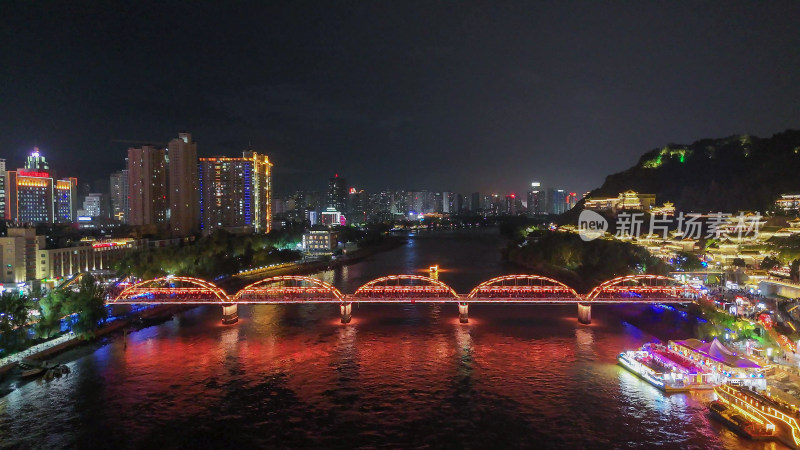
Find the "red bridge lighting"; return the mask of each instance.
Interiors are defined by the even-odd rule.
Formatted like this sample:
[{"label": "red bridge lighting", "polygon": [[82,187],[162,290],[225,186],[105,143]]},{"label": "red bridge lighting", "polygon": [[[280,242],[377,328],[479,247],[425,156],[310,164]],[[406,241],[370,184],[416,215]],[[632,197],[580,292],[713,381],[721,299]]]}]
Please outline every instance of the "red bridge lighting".
[{"label": "red bridge lighting", "polygon": [[251,284],[231,296],[213,283],[201,279],[188,277],[163,277],[145,281],[126,287],[108,303],[161,303],[165,304],[198,303],[214,304],[225,303],[300,303],[395,302],[404,299],[423,301],[470,303],[513,302],[548,303],[618,303],[687,302],[687,295],[699,297],[700,292],[669,277],[653,275],[634,275],[616,278],[602,283],[585,295],[578,294],[573,288],[555,279],[536,275],[507,275],[494,278],[477,285],[468,295],[461,295],[441,281],[422,275],[392,275],[373,280],[360,287],[352,294],[346,295],[330,284],[315,278],[304,276],[284,276],[267,278]]},{"label": "red bridge lighting", "polygon": [[352,294],[346,295],[329,283],[308,276],[282,276],[269,278],[250,284],[233,295],[229,295],[211,282],[191,277],[164,277],[144,281],[125,288],[107,303],[123,304],[222,304],[224,324],[231,324],[238,320],[237,304],[322,303],[340,303],[342,323],[350,322],[352,302],[377,303],[419,302],[440,303],[458,303],[460,322],[468,323],[468,303],[578,304],[578,321],[585,324],[591,323],[591,305],[607,303],[687,303],[700,295],[698,291],[669,277],[650,275],[635,275],[616,278],[602,283],[585,295],[579,294],[569,286],[552,278],[535,275],[509,275],[497,277],[479,284],[468,295],[460,295],[440,280],[420,275],[392,275],[373,280],[360,287]]}]

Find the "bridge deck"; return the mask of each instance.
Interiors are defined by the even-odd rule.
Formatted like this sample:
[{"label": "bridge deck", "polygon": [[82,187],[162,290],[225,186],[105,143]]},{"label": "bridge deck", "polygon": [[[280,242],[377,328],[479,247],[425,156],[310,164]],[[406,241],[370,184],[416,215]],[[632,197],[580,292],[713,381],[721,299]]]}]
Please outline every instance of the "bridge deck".
[{"label": "bridge deck", "polygon": [[[457,303],[480,304],[575,304],[579,303],[594,304],[640,304],[663,303],[691,303],[693,299],[668,297],[658,298],[654,297],[644,298],[599,298],[591,300],[571,298],[501,298],[461,297],[457,298],[449,297],[434,297],[430,298],[422,297],[367,298],[346,296],[340,299],[332,298],[310,298],[300,299],[296,298],[240,299],[231,298],[230,303],[243,304],[310,304],[371,303],[375,304],[412,303]],[[120,299],[108,302],[108,304],[221,304],[229,303],[216,298],[202,299],[194,298],[182,300],[178,299],[152,299],[139,298],[135,299]]]},{"label": "bridge deck", "polygon": [[303,276],[283,276],[267,278],[247,286],[235,293],[228,293],[212,283],[201,279],[169,276],[144,281],[125,288],[109,304],[247,304],[374,303],[408,303],[559,304],[688,303],[694,301],[686,294],[699,294],[696,290],[667,277],[655,275],[632,275],[620,277],[602,283],[586,294],[580,294],[570,287],[556,280],[536,275],[506,275],[488,280],[478,285],[468,294],[460,294],[439,280],[419,275],[391,275],[373,280],[360,287],[353,294],[345,294],[332,285],[319,279]]}]

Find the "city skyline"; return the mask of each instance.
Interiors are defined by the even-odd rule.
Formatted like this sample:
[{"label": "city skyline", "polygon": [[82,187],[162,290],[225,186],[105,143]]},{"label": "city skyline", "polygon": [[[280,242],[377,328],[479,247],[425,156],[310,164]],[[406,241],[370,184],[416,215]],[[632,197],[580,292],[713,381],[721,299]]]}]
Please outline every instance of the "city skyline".
[{"label": "city skyline", "polygon": [[[797,125],[800,90],[788,75],[800,70],[796,51],[800,38],[791,18],[797,16],[797,4],[773,2],[758,8],[745,2],[716,5],[638,5],[577,3],[491,6],[467,2],[458,8],[441,4],[350,5],[321,10],[297,4],[244,6],[234,11],[212,5],[160,4],[153,15],[146,5],[77,7],[11,3],[0,6],[8,25],[0,48],[10,56],[2,85],[0,148],[7,159],[21,158],[36,144],[61,168],[83,180],[94,180],[92,169],[109,173],[123,169],[118,159],[130,145],[119,140],[165,141],[177,130],[191,130],[196,136],[199,157],[235,156],[244,148],[255,147],[276,162],[275,185],[307,190],[333,172],[348,173],[352,184],[371,191],[411,184],[418,188],[522,193],[532,178],[581,193],[600,186],[605,175],[629,168],[643,152],[672,142],[687,143],[703,138],[747,133],[766,137]],[[212,40],[204,30],[210,27],[226,39]]]},{"label": "city skyline", "polygon": [[[125,176],[127,179],[127,166],[125,162],[129,157],[127,150],[134,148],[140,148],[145,147],[149,149],[167,151],[167,146],[151,145],[145,145],[137,147],[128,147],[122,161],[122,169],[104,173],[95,172],[92,177],[79,180],[82,185],[88,186],[93,194],[96,190],[94,184],[109,177],[120,176],[122,172],[126,172]],[[552,185],[536,181],[523,186],[519,190],[505,191],[485,191],[486,194],[509,195],[518,195],[524,204],[527,195],[531,189],[557,189],[565,191],[570,194],[577,194],[580,198],[587,192],[571,192],[569,187],[556,184]],[[436,192],[455,192],[447,186],[436,186],[426,189],[419,189],[412,181],[411,183],[402,183],[398,186],[385,186],[368,190],[368,192],[404,191],[409,192],[419,191]],[[272,191],[276,194],[288,194],[299,191],[307,192],[320,191],[324,189],[325,185],[324,174],[323,178],[310,180],[307,187],[290,186],[286,188]],[[35,152],[46,155],[39,147],[31,148],[23,159],[27,161],[31,159],[31,154]],[[196,159],[231,158],[239,158],[235,155],[231,156],[216,155],[212,157],[200,157]],[[106,189],[101,189],[103,194],[108,194],[110,198],[114,195],[112,184]],[[458,193],[466,195],[476,191],[473,187]],[[352,184],[345,185],[346,190],[363,187]],[[353,175],[342,176],[346,181],[348,177],[360,178]],[[179,135],[190,135],[192,134],[182,131]],[[334,177],[339,177],[339,172],[332,173]],[[9,161],[9,158],[0,158],[4,161]],[[544,179],[544,177],[532,177],[536,179]],[[536,183],[536,187],[531,187],[532,183]],[[196,142],[192,142],[196,147]],[[109,208],[109,213],[113,212]]]},{"label": "city skyline", "polygon": [[[166,148],[149,145],[129,148],[125,169],[108,174],[108,182],[79,183],[75,177],[57,181],[55,187],[46,156],[37,148],[33,148],[20,172],[10,171],[0,177],[0,203],[11,206],[4,211],[15,224],[76,223],[80,228],[114,227],[125,224],[141,227],[139,232],[164,232],[173,237],[184,237],[201,231],[205,236],[220,227],[233,231],[270,232],[274,218],[280,226],[288,220],[312,225],[332,223],[362,223],[421,218],[425,215],[480,215],[484,216],[560,214],[575,206],[578,194],[553,187],[543,187],[540,182],[532,182],[527,203],[523,195],[480,192],[459,193],[445,190],[387,189],[370,192],[351,186],[337,173],[328,180],[328,190],[324,197],[316,190],[299,190],[291,194],[273,192],[271,179],[272,165],[267,156],[247,149],[241,157],[196,158],[197,146],[190,133],[180,132]],[[531,197],[541,194],[541,199],[529,206]],[[8,202],[3,188],[9,186]]]}]

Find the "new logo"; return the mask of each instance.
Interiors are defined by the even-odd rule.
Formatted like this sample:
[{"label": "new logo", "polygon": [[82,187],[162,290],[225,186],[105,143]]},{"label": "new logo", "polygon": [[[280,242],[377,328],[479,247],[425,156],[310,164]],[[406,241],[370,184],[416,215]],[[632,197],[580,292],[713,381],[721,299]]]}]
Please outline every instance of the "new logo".
[{"label": "new logo", "polygon": [[578,221],[578,231],[582,240],[589,241],[599,238],[608,230],[608,222],[603,216],[593,211],[584,209],[580,214]]}]

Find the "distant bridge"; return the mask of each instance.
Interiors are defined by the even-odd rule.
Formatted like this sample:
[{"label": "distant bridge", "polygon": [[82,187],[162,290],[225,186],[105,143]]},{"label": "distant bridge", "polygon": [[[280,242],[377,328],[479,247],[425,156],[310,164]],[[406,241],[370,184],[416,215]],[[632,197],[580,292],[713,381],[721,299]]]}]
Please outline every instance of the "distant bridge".
[{"label": "distant bridge", "polygon": [[468,323],[468,307],[470,303],[497,304],[578,304],[578,320],[585,324],[591,323],[591,304],[614,304],[683,303],[691,302],[700,294],[697,290],[670,277],[653,275],[634,275],[615,278],[602,283],[585,295],[579,294],[569,286],[551,278],[535,275],[507,275],[494,278],[479,284],[467,294],[459,294],[449,286],[437,279],[418,275],[390,275],[373,280],[360,287],[352,294],[345,294],[329,283],[307,276],[281,276],[266,278],[245,287],[234,294],[229,294],[211,282],[195,278],[171,276],[142,281],[126,288],[106,303],[114,304],[217,304],[223,308],[223,323],[235,323],[238,319],[238,304],[298,304],[331,303],[340,304],[341,323],[350,323],[353,303],[458,303],[460,322]]}]

